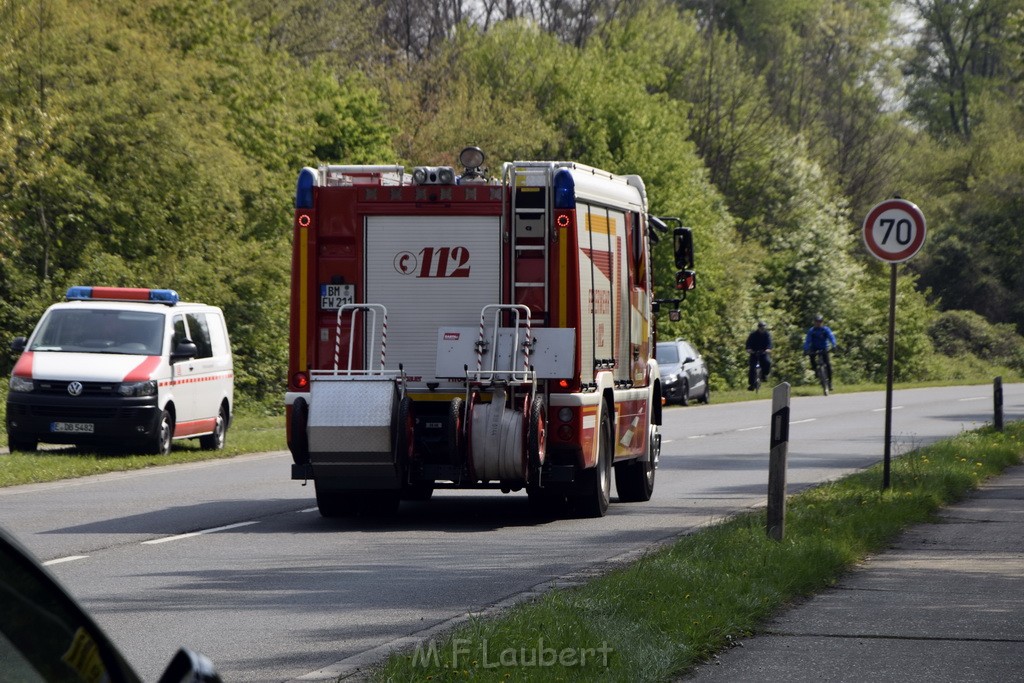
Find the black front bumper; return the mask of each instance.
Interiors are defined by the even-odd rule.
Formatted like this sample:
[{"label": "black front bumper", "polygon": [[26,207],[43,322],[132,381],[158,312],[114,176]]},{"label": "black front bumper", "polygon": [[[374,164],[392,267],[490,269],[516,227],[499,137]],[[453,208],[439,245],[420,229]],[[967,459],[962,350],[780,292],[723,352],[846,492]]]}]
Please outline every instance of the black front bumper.
[{"label": "black front bumper", "polygon": [[[159,431],[161,412],[157,404],[157,397],[83,396],[76,397],[28,392],[11,392],[7,398],[6,426],[9,437],[23,441],[32,440],[49,443],[114,446],[147,441],[155,438]],[[91,431],[55,431],[57,424],[91,425]]]}]

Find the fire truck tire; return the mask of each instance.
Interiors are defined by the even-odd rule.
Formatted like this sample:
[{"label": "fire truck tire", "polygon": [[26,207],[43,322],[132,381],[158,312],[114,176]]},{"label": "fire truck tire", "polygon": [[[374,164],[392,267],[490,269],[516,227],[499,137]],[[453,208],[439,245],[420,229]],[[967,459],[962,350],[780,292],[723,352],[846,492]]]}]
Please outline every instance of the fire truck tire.
[{"label": "fire truck tire", "polygon": [[287,441],[295,464],[305,464],[310,462],[307,427],[308,423],[308,405],[306,401],[300,398],[293,403],[290,428]]},{"label": "fire truck tire", "polygon": [[610,502],[612,458],[612,425],[609,408],[605,405],[600,422],[599,435],[598,459],[595,467],[584,471],[580,479],[581,488],[577,494],[576,505],[581,516],[595,518],[605,516]]},{"label": "fire truck tire", "polygon": [[174,427],[174,423],[169,411],[164,410],[161,415],[158,429],[156,435],[152,437],[149,446],[149,452],[158,455],[166,455],[170,453],[173,439]]},{"label": "fire truck tire", "polygon": [[615,464],[615,482],[619,502],[644,502],[649,501],[653,493],[656,468],[654,462],[636,460]]},{"label": "fire truck tire", "polygon": [[464,399],[455,396],[450,402],[446,427],[447,447],[451,464],[458,465],[464,462],[465,429],[464,431],[466,416]]},{"label": "fire truck tire", "polygon": [[199,438],[201,449],[208,450],[218,451],[224,448],[226,440],[226,434],[228,423],[227,411],[226,407],[222,405],[217,416],[213,433]]},{"label": "fire truck tire", "polygon": [[346,517],[358,515],[367,516],[390,516],[397,512],[400,502],[400,493],[397,489],[379,490],[354,490],[329,488],[321,485],[319,481],[314,481],[318,509],[322,517],[329,518]]},{"label": "fire truck tire", "polygon": [[333,489],[325,487],[318,481],[314,480],[314,484],[317,506],[322,517],[327,518],[345,517],[354,515],[358,509],[358,500],[352,491]]},{"label": "fire truck tire", "polygon": [[568,506],[568,498],[564,487],[541,487],[531,484],[526,487],[530,507],[534,514],[544,518],[553,518],[565,516]]},{"label": "fire truck tire", "polygon": [[543,396],[536,395],[530,408],[526,433],[527,454],[530,474],[537,472],[544,463],[546,455],[546,406]]},{"label": "fire truck tire", "polygon": [[415,483],[404,486],[401,492],[401,500],[417,502],[424,502],[430,500],[434,492],[434,488],[431,484],[425,483]]}]

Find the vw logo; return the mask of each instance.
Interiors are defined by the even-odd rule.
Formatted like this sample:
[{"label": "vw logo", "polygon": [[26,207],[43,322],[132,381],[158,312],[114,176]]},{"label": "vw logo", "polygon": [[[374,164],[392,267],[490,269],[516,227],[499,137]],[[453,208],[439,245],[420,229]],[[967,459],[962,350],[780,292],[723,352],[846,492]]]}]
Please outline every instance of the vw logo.
[{"label": "vw logo", "polygon": [[81,382],[77,381],[73,381],[68,384],[67,391],[72,396],[80,396],[83,390],[83,386]]}]

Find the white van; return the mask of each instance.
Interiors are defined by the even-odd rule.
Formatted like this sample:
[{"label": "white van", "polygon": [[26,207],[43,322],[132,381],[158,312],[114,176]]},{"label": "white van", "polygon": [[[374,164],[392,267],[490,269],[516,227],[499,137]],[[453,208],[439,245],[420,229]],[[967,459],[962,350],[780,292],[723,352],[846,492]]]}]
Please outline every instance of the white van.
[{"label": "white van", "polygon": [[223,448],[233,409],[233,369],[231,349],[223,314],[219,308],[198,303],[181,303],[175,290],[101,287],[70,287],[64,301],[46,310],[30,338],[16,337],[10,347],[21,354],[13,369],[7,403],[6,426],[10,451],[34,451],[39,442],[119,447],[161,454],[169,453],[173,439],[199,438],[203,448],[217,450]]}]

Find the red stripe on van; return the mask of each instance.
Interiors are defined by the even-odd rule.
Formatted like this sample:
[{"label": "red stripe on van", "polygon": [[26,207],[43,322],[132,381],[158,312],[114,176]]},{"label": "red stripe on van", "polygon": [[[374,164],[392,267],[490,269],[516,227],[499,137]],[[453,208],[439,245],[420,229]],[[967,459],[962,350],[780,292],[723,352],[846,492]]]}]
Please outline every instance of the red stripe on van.
[{"label": "red stripe on van", "polygon": [[180,437],[203,433],[210,433],[214,430],[216,423],[216,417],[209,419],[203,419],[179,423],[175,425],[174,436]]},{"label": "red stripe on van", "polygon": [[29,351],[25,351],[20,356],[13,369],[12,374],[15,376],[27,378],[32,378],[33,352]]},{"label": "red stripe on van", "polygon": [[122,381],[127,382],[145,381],[150,379],[153,373],[158,367],[161,361],[161,356],[148,356],[145,360],[127,374]]}]

